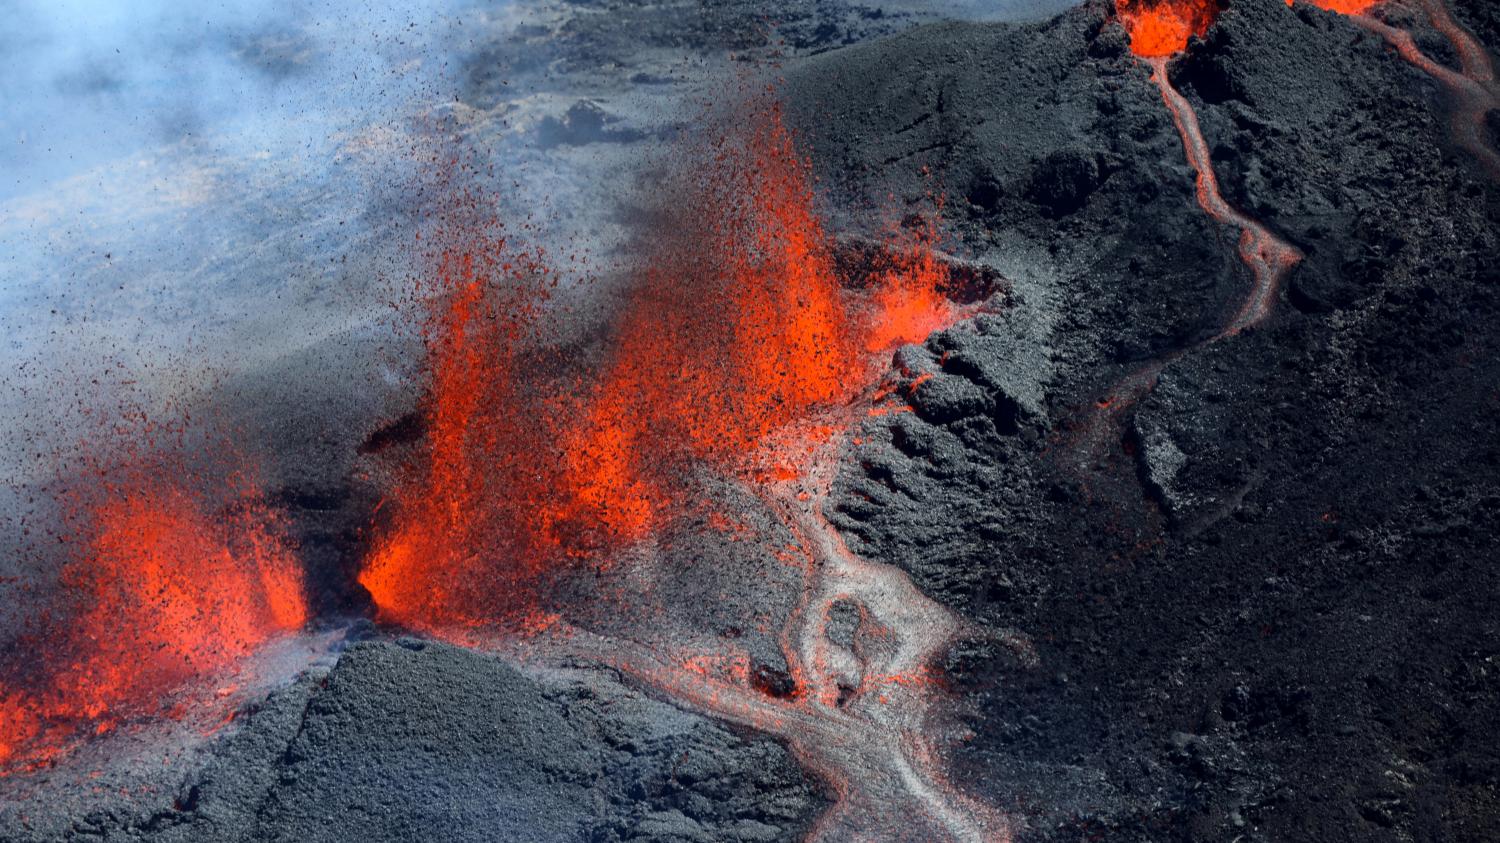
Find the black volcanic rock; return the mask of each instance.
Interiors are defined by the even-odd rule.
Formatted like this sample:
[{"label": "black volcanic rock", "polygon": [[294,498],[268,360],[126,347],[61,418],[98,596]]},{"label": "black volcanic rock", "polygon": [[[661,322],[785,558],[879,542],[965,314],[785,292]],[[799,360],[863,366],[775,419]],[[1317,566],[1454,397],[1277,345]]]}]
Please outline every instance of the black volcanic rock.
[{"label": "black volcanic rock", "polygon": [[1034,165],[1026,194],[1038,207],[1044,216],[1054,218],[1070,214],[1082,208],[1091,194],[1099,187],[1102,177],[1098,162],[1093,155],[1080,150],[1066,149],[1048,154]]},{"label": "black volcanic rock", "polygon": [[538,682],[496,660],[442,645],[419,643],[414,648],[381,644],[360,645],[349,651],[312,701],[281,762],[279,780],[262,805],[252,837],[261,840],[312,841],[430,839],[454,840],[537,839],[794,839],[821,804],[784,748],[770,740],[736,737],[715,725],[624,689],[606,676],[583,674]]},{"label": "black volcanic rock", "polygon": [[[1019,436],[975,424],[969,412],[932,413],[918,388],[912,413],[871,419],[834,511],[858,552],[903,566],[923,589],[989,628],[1014,630],[1036,644],[1038,667],[1017,667],[998,644],[976,644],[953,669],[975,710],[959,770],[1030,821],[1020,840],[1487,840],[1500,836],[1492,767],[1473,761],[1500,755],[1490,724],[1500,713],[1500,674],[1495,671],[1500,542],[1484,508],[1500,489],[1495,255],[1500,254],[1500,190],[1449,140],[1446,96],[1381,42],[1333,13],[1273,0],[1237,0],[1170,74],[1198,111],[1225,196],[1306,253],[1267,324],[1203,346],[1249,288],[1233,229],[1211,224],[1194,201],[1179,139],[1142,65],[1127,55],[1103,2],[1040,25],[932,27],[808,61],[791,73],[792,113],[811,142],[823,177],[847,194],[917,201],[931,187],[921,167],[944,174],[951,226],[973,258],[1000,267],[1016,289],[1001,322],[988,315],[948,330],[924,349],[930,370],[964,377],[990,398],[1028,396]],[[1081,463],[1071,458],[1113,385],[1151,359],[1164,367],[1155,388],[1124,409],[1106,452]],[[1081,202],[1038,208],[1037,173],[1079,151],[1101,163]],[[1493,39],[1493,4],[1461,2],[1457,17]],[[1441,40],[1410,16],[1422,44]]]},{"label": "black volcanic rock", "polygon": [[494,657],[418,639],[356,644],[343,654],[332,672],[309,676],[242,719],[209,760],[176,785],[164,781],[118,794],[98,793],[53,806],[57,817],[2,816],[5,841],[96,839],[170,841],[314,841],[671,840],[796,840],[825,804],[781,743],[733,731],[625,688],[608,671],[555,671],[542,677],[523,674]]},{"label": "black volcanic rock", "polygon": [[[952,775],[1015,818],[1018,841],[1500,840],[1500,535],[1500,190],[1450,142],[1443,92],[1374,37],[1334,14],[1277,0],[1235,0],[1170,75],[1198,112],[1226,198],[1291,241],[1305,254],[1267,323],[1212,342],[1251,284],[1232,230],[1199,209],[1177,130],[1103,0],[1048,21],[1024,25],[940,23],[851,48],[839,45],[907,24],[810,3],[789,4],[785,37],[815,56],[787,61],[788,112],[849,232],[945,191],[945,246],[1012,282],[975,316],[893,356],[893,400],[913,408],[868,419],[827,505],[855,552],[903,567],[920,588],[961,615],[969,632],[940,665],[970,734],[951,751]],[[248,712],[184,779],[151,778],[147,796],[68,795],[37,815],[0,814],[0,838],[22,840],[748,840],[797,838],[825,804],[815,780],[780,743],[673,708],[597,669],[526,674],[487,656],[404,638],[364,643]],[[796,693],[774,636],[798,575],[770,551],[790,541],[753,502],[714,489],[758,530],[753,553],[683,525],[661,571],[606,574],[671,608],[650,631],[735,640],[763,694]],[[643,53],[676,47],[743,49],[767,39],[745,23],[751,5],[601,0],[554,29],[520,29],[470,62],[466,100],[483,106],[518,67],[614,67],[643,87],[665,79]],[[295,445],[273,482],[324,578],[346,582],[319,602],[348,608],[354,537],[373,505],[368,488],[330,489],[378,426],[264,400],[276,372],[237,398],[276,409],[275,425],[249,434]],[[1495,45],[1500,11],[1484,0],[1453,0],[1458,19]],[[373,392],[341,399],[350,415],[398,420],[406,409]],[[601,140],[602,114],[551,127],[560,146]],[[1137,401],[1116,403],[1116,386],[1142,371],[1160,374]],[[838,605],[828,634],[852,643],[859,610]],[[398,427],[377,440],[394,449],[421,435]],[[618,608],[600,601],[601,629]]]}]

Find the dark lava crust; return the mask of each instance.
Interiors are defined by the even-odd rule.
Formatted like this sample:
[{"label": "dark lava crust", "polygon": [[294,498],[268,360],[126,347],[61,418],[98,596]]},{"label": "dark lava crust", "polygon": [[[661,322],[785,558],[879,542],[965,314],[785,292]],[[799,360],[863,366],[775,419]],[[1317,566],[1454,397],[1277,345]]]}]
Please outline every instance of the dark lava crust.
[{"label": "dark lava crust", "polygon": [[[945,666],[974,736],[955,752],[953,776],[1015,817],[1020,841],[1500,841],[1500,580],[1500,429],[1500,190],[1449,140],[1444,92],[1340,16],[1269,0],[1232,0],[1219,22],[1171,72],[1198,112],[1227,198],[1305,252],[1267,324],[1209,345],[1251,283],[1235,252],[1237,234],[1203,214],[1173,121],[1101,0],[1041,24],[912,24],[868,5],[796,2],[784,20],[786,70],[788,107],[849,237],[883,212],[888,196],[923,207],[941,191],[953,250],[1009,278],[1006,305],[897,353],[913,411],[871,419],[835,493],[833,517],[859,553],[903,566],[922,589],[975,624]],[[779,742],[677,710],[597,669],[525,675],[486,655],[376,634],[241,717],[189,776],[116,797],[99,788],[0,811],[0,841],[792,840],[807,832],[827,797]],[[349,584],[375,491],[347,481],[358,454],[423,434],[392,425],[411,405],[353,383],[345,396],[261,398],[320,369],[352,372],[376,339],[355,340],[265,375],[231,397],[276,417],[248,434],[286,445],[283,500],[310,552],[322,610],[358,612],[363,600]],[[480,105],[511,72],[618,63],[634,86],[662,83],[641,54],[684,46],[742,50],[761,19],[753,3],[703,4],[676,30],[684,4],[609,0],[551,31],[523,29],[497,53],[478,49],[465,78]],[[633,141],[584,109],[542,128],[560,147]],[[1104,417],[1097,405],[1124,376],[1177,353],[1144,400]],[[1456,0],[1455,15],[1492,46],[1500,35],[1495,3]],[[1419,31],[1419,42],[1443,56],[1441,36]]]},{"label": "dark lava crust", "polygon": [[[955,653],[949,669],[970,695],[973,738],[959,754],[960,780],[987,782],[988,795],[1028,822],[1020,840],[1500,840],[1500,652],[1496,522],[1500,515],[1499,190],[1448,138],[1445,96],[1435,84],[1339,16],[1270,0],[1236,0],[1171,75],[1199,112],[1226,197],[1306,253],[1267,324],[1209,346],[1194,346],[1234,310],[1251,279],[1234,257],[1236,231],[1211,224],[1197,205],[1177,134],[1154,88],[1101,3],[1037,26],[940,25],[817,58],[793,75],[794,104],[826,179],[858,198],[890,190],[915,203],[929,190],[931,167],[967,246],[1015,279],[1015,309],[943,332],[900,361],[911,374],[932,373],[911,395],[915,413],[872,420],[861,462],[844,473],[838,519],[860,552],[903,565],[925,591],[987,626],[1030,638],[1041,667],[1024,667],[1000,643],[974,642]],[[1107,454],[1079,450],[1077,439],[1109,384],[1151,357],[1181,349],[1151,394],[1127,412]],[[1493,38],[1491,4],[1466,3],[1459,16]]]}]

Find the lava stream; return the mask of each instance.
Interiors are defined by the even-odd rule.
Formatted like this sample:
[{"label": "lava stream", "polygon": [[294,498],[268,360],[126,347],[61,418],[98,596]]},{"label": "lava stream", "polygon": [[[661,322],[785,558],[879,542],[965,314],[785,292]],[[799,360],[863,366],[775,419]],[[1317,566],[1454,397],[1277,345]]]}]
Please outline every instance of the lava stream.
[{"label": "lava stream", "polygon": [[[819,819],[809,838],[819,840],[853,839],[1010,841],[1005,818],[958,790],[944,776],[941,750],[932,736],[940,718],[935,710],[944,693],[934,680],[934,662],[964,629],[959,618],[921,593],[901,569],[857,557],[823,515],[823,506],[839,465],[847,453],[846,420],[838,420],[803,436],[795,477],[765,484],[757,491],[792,532],[804,557],[803,590],[781,638],[797,690],[784,697],[769,695],[749,682],[743,670],[712,671],[656,648],[558,624],[514,651],[521,660],[553,663],[569,657],[612,666],[653,687],[671,699],[701,712],[784,738],[804,765],[824,778],[836,793],[836,803]],[[879,636],[884,646],[846,649],[832,641],[826,625],[831,607],[840,602],[857,604],[862,626]],[[776,448],[769,456],[781,466],[789,449]]]},{"label": "lava stream", "polygon": [[[962,630],[959,619],[920,592],[900,569],[856,557],[822,511],[844,450],[841,437],[813,450],[797,479],[774,484],[766,490],[768,500],[792,529],[807,560],[803,596],[789,623],[787,662],[802,674],[806,691],[799,703],[821,717],[843,716],[865,740],[864,757],[839,757],[840,746],[811,747],[788,735],[814,766],[825,771],[841,762],[845,779],[848,771],[868,770],[873,761],[896,778],[930,824],[958,840],[1005,838],[1003,821],[944,782],[929,735],[934,698],[930,673],[933,663]],[[853,601],[861,610],[862,622],[888,631],[893,645],[883,652],[848,651],[831,642],[826,625],[832,607],[840,601]],[[857,799],[846,798],[820,825],[826,831],[854,832],[883,808],[891,828],[900,826],[902,814],[887,794],[868,793]],[[844,699],[845,687],[853,685],[852,695]]]},{"label": "lava stream", "polygon": [[1435,80],[1447,90],[1455,103],[1451,117],[1451,126],[1456,142],[1477,159],[1493,179],[1500,181],[1500,155],[1490,142],[1486,122],[1487,114],[1500,108],[1500,91],[1497,87],[1493,62],[1488,54],[1475,38],[1457,23],[1441,0],[1416,0],[1434,28],[1449,40],[1459,58],[1461,70],[1455,71],[1434,60],[1421,51],[1410,32],[1393,26],[1370,15],[1363,9],[1348,15],[1351,21],[1366,30],[1379,35],[1406,61]]},{"label": "lava stream", "polygon": [[1167,69],[1167,57],[1144,57],[1152,69],[1151,80],[1157,86],[1181,136],[1186,156],[1196,175],[1196,195],[1200,205],[1214,221],[1240,228],[1239,255],[1252,272],[1253,286],[1240,309],[1215,338],[1231,336],[1263,321],[1270,313],[1284,278],[1302,257],[1297,249],[1279,238],[1265,226],[1234,209],[1222,196],[1206,142],[1195,112],[1191,105],[1171,83]]},{"label": "lava stream", "polygon": [[[1194,107],[1172,84],[1168,70],[1169,60],[1186,49],[1190,35],[1202,35],[1213,21],[1218,5],[1200,0],[1167,0],[1151,3],[1140,0],[1116,0],[1116,11],[1130,38],[1131,51],[1151,68],[1150,80],[1158,89],[1178,131],[1188,163],[1194,171],[1196,201],[1213,221],[1239,229],[1238,254],[1253,276],[1251,288],[1236,313],[1206,342],[1211,343],[1236,335],[1268,318],[1287,275],[1303,257],[1299,251],[1258,221],[1237,210],[1224,199]],[[1077,466],[1085,469],[1109,461],[1119,449],[1127,412],[1154,389],[1163,370],[1197,345],[1163,355],[1130,372],[1097,402],[1082,422],[1067,450]]]}]

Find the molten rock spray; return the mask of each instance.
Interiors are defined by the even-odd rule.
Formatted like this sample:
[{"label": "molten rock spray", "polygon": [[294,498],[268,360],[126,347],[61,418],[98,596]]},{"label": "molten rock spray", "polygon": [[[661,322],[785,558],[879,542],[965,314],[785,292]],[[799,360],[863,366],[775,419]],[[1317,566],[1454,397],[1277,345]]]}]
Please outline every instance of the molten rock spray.
[{"label": "molten rock spray", "polygon": [[[140,720],[202,718],[233,711],[239,686],[251,680],[240,674],[244,662],[270,642],[302,628],[308,617],[300,567],[278,513],[262,502],[253,480],[228,458],[204,471],[184,456],[182,427],[145,424],[145,433],[120,420],[117,431],[93,444],[96,451],[55,496],[64,516],[51,544],[64,556],[59,584],[39,604],[48,607],[29,620],[0,663],[0,774],[39,767],[61,758],[86,738],[105,734]],[[215,683],[212,706],[189,702],[202,682]]]},{"label": "molten rock spray", "polygon": [[[822,513],[829,486],[852,444],[846,432],[867,413],[885,354],[965,315],[948,297],[954,281],[932,252],[933,224],[898,228],[862,290],[847,290],[815,206],[810,175],[772,99],[762,96],[701,153],[702,168],[683,175],[592,374],[534,351],[549,277],[540,256],[523,254],[503,236],[475,236],[467,225],[436,237],[435,273],[419,280],[430,368],[426,450],[394,489],[385,525],[360,578],[373,597],[380,617],[460,643],[488,647],[540,665],[577,661],[616,667],[686,707],[783,737],[837,797],[813,836],[830,838],[1008,840],[1007,823],[946,780],[942,755],[947,741],[936,663],[964,628],[955,616],[920,593],[901,570],[853,555]],[[731,635],[654,636],[650,621],[593,618],[587,605],[545,608],[549,584],[576,570],[638,578],[619,569],[645,568],[687,512],[711,510],[704,529],[726,531],[735,513],[720,509],[689,478],[706,474],[752,495],[792,541],[783,557],[800,582],[787,597],[792,609],[764,634],[778,643],[786,669],[782,681],[768,681]],[[836,603],[859,616],[851,642],[837,644],[828,630]],[[597,594],[585,603],[622,605],[620,614],[639,613],[654,589],[645,587],[639,600]]]}]

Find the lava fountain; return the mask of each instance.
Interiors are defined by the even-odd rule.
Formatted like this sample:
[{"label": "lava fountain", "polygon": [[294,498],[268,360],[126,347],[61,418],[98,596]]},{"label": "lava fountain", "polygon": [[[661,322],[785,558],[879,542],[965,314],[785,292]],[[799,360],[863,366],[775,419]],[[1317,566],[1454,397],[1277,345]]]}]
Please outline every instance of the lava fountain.
[{"label": "lava fountain", "polygon": [[182,462],[157,452],[106,466],[95,463],[57,497],[66,514],[55,539],[66,560],[48,609],[11,642],[0,667],[0,770],[33,769],[61,757],[84,737],[104,734],[143,718],[181,719],[190,714],[184,693],[200,680],[224,683],[214,695],[228,705],[239,663],[275,637],[300,629],[308,620],[300,567],[276,514],[262,503],[251,482],[239,474],[218,475],[213,484],[231,487],[231,495],[206,494]]},{"label": "lava fountain", "polygon": [[[966,314],[950,297],[959,282],[933,252],[935,222],[899,229],[859,290],[836,270],[835,247],[815,209],[812,178],[772,96],[760,94],[694,156],[702,165],[681,175],[591,375],[559,370],[520,350],[535,333],[541,270],[497,238],[445,249],[435,278],[419,279],[426,311],[429,381],[426,448],[389,501],[395,512],[360,575],[382,618],[461,643],[485,646],[531,662],[583,661],[615,667],[683,706],[783,737],[837,797],[813,834],[817,838],[1008,840],[1006,821],[947,781],[944,772],[943,692],[934,663],[964,630],[958,618],[920,593],[900,569],[854,555],[822,513],[827,493],[894,349]],[[687,512],[715,506],[689,478],[706,473],[757,498],[793,540],[787,558],[801,580],[776,640],[787,667],[784,684],[758,678],[733,640],[706,635],[678,645],[618,622],[599,632],[585,610],[542,612],[540,583],[571,570],[605,572],[653,554],[662,534]],[[856,643],[838,645],[827,630],[834,603],[858,609]],[[493,471],[510,480],[487,485]]]}]

